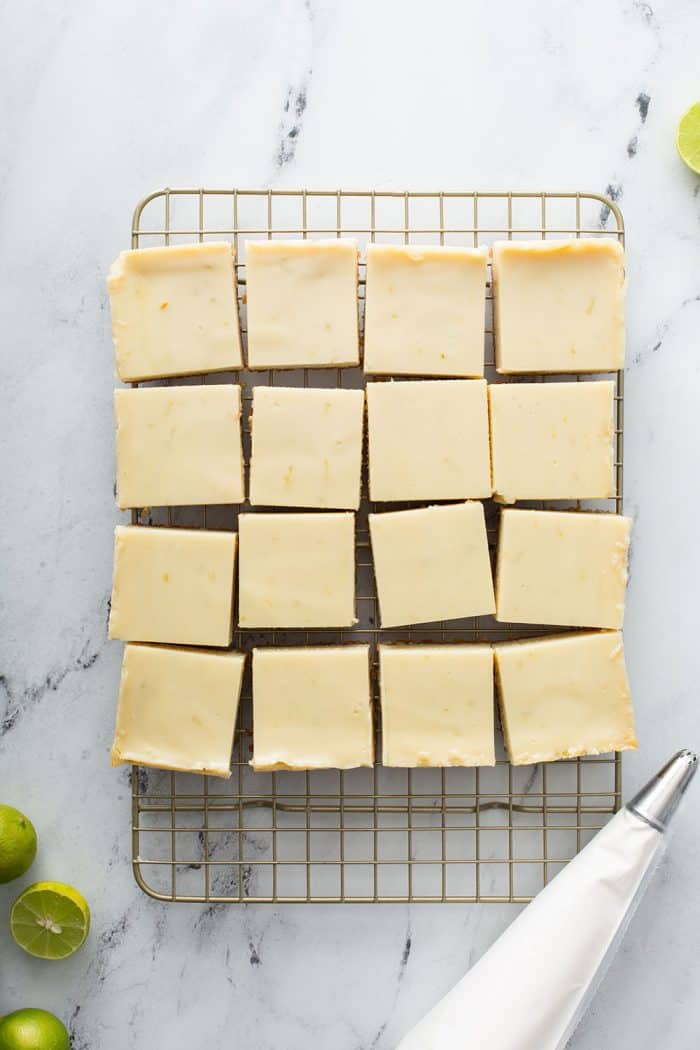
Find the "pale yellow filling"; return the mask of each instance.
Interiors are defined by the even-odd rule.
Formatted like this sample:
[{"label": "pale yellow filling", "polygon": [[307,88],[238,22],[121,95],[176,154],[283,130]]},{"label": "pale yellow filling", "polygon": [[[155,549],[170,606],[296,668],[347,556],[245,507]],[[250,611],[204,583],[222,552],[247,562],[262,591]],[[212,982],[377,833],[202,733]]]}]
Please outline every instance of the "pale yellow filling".
[{"label": "pale yellow filling", "polygon": [[112,316],[112,328],[118,376],[123,382],[170,376],[212,372],[241,368],[242,361],[234,266],[235,250],[230,243],[207,242],[123,251],[109,270],[108,285]]},{"label": "pale yellow filling", "polygon": [[379,661],[382,717],[383,761],[384,766],[413,767],[495,765],[494,732],[493,657],[491,646],[473,644],[451,645],[379,645]]},{"label": "pale yellow filling", "polygon": [[430,381],[374,382],[367,385],[369,458],[369,490],[372,501],[404,501],[428,499],[488,498],[491,494],[487,385],[485,380],[443,380]]},{"label": "pale yellow filling", "polygon": [[496,595],[498,620],[505,622],[618,629],[623,623],[631,518],[612,514],[574,511],[570,512],[506,509],[502,513],[499,539]]},{"label": "pale yellow filling", "polygon": [[248,364],[251,369],[358,365],[359,360],[357,284],[358,280],[357,245],[351,240],[278,241],[246,241]]},{"label": "pale yellow filling", "polygon": [[492,614],[495,610],[494,596],[483,505],[479,502],[471,502],[369,515],[371,542],[382,627],[388,627]]},{"label": "pale yellow filling", "polygon": [[352,768],[373,765],[374,747],[369,672],[369,647],[363,645],[293,648],[257,648],[253,653],[254,751],[252,765],[258,771],[288,769]]},{"label": "pale yellow filling", "polygon": [[245,658],[243,653],[185,649],[159,646],[128,644],[124,651],[115,735],[112,750],[112,764],[133,763],[159,768],[202,773],[223,777],[230,777],[230,761]]},{"label": "pale yellow filling", "polygon": [[250,502],[254,505],[343,509],[358,509],[360,501],[361,462],[364,415],[364,393],[360,390],[289,388],[257,386],[253,392],[251,473],[250,478]]},{"label": "pale yellow filling", "polygon": [[484,328],[487,249],[468,247],[370,244],[367,251],[364,369],[371,374],[481,377],[484,373]]},{"label": "pale yellow filling", "polygon": [[115,390],[117,474],[117,500],[120,508],[182,505],[241,503],[244,498],[243,464],[241,440],[241,393],[237,384],[174,386]]},{"label": "pale yellow filling", "polygon": [[114,572],[108,636],[122,640],[193,645],[228,646],[231,641],[237,533],[195,529],[130,526],[118,526],[115,531]]},{"label": "pale yellow filling", "polygon": [[637,748],[633,713],[624,660],[622,637],[619,632],[576,633],[555,637],[494,645],[502,725],[506,746],[511,762],[516,765],[544,762],[590,754],[594,755]]},{"label": "pale yellow filling", "polygon": [[498,242],[493,245],[494,314],[497,368],[502,373],[557,372],[601,372],[621,369],[624,364],[624,252],[617,240],[588,238],[568,241],[520,241]]},{"label": "pale yellow filling", "polygon": [[354,515],[350,513],[286,514],[258,513],[239,515],[239,625],[246,628],[349,627],[355,622],[355,586]]},{"label": "pale yellow filling", "polygon": [[614,384],[608,380],[568,383],[511,383],[491,384],[488,391],[489,397],[493,487],[496,499],[503,502],[514,502],[521,499],[587,499],[608,498],[615,495],[615,476],[613,447],[614,427]]}]

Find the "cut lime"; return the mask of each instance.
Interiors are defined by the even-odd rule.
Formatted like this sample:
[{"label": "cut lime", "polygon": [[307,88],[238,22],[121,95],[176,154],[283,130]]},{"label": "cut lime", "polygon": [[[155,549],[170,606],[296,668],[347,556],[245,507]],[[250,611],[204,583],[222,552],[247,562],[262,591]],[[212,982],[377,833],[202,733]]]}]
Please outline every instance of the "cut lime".
[{"label": "cut lime", "polygon": [[15,942],[29,954],[38,958],[55,960],[69,957],[82,946],[88,934],[90,922],[89,907],[81,894],[71,886],[55,882],[37,882],[22,892],[13,905],[10,918],[11,931]]},{"label": "cut lime", "polygon": [[70,1050],[70,1040],[68,1031],[60,1020],[53,1014],[40,1009],[28,1008],[15,1011],[0,1019],[0,1050]]},{"label": "cut lime", "polygon": [[6,883],[24,874],[32,864],[37,850],[37,839],[35,830],[30,820],[18,810],[8,805],[0,805],[0,883]]},{"label": "cut lime", "polygon": [[696,102],[686,112],[680,120],[677,131],[676,143],[679,154],[688,167],[695,173],[700,174],[700,102]]}]

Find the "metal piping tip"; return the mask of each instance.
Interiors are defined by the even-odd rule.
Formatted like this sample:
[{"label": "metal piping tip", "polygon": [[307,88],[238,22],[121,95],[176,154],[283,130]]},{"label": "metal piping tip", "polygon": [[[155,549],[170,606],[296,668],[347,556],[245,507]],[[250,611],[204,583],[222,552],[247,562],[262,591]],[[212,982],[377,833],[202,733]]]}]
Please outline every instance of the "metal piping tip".
[{"label": "metal piping tip", "polygon": [[698,762],[697,754],[685,749],[674,755],[654,777],[627,803],[627,808],[649,824],[662,832],[666,831],[673,815],[682,797],[695,774]]}]

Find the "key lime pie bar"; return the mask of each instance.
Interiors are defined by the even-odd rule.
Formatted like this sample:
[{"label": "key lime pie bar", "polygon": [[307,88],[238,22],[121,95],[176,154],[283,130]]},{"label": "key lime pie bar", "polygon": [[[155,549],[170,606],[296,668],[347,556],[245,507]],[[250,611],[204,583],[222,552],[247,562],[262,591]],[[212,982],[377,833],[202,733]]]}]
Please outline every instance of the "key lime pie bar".
[{"label": "key lime pie bar", "polygon": [[624,367],[624,251],[619,241],[606,238],[589,238],[569,241],[517,241],[497,242],[493,246],[494,320],[497,370],[502,373],[565,373],[613,371]]},{"label": "key lime pie bar", "polygon": [[358,280],[357,246],[353,240],[246,241],[248,366],[253,369],[359,365],[357,284]]},{"label": "key lime pie bar", "polygon": [[494,595],[483,504],[477,501],[368,515],[382,628],[491,614],[495,611]]},{"label": "key lime pie bar", "polygon": [[253,651],[253,687],[254,749],[252,765],[256,771],[291,769],[345,769],[373,765],[374,749],[369,670],[369,647],[365,645],[286,648],[258,648]]},{"label": "key lime pie bar", "polygon": [[251,472],[250,477],[250,501],[252,505],[346,509],[358,509],[360,501],[362,443],[364,416],[364,393],[360,390],[266,387],[257,386],[253,391]]},{"label": "key lime pie bar", "polygon": [[231,643],[235,562],[237,533],[195,529],[134,526],[118,526],[115,531],[113,583],[108,637],[129,641],[154,642],[226,647]]},{"label": "key lime pie bar", "polygon": [[444,380],[372,382],[367,387],[369,451],[369,493],[372,501],[398,501],[485,498],[491,495],[487,385],[485,380]]},{"label": "key lime pie bar", "polygon": [[207,242],[123,251],[109,270],[108,285],[112,316],[112,327],[118,377],[125,382],[153,378],[240,369],[242,361],[234,266],[235,251],[230,243]]},{"label": "key lime pie bar", "polygon": [[240,387],[236,385],[171,386],[115,390],[117,476],[117,499],[119,508],[205,504],[237,504],[244,500],[243,464],[240,426],[241,404]]},{"label": "key lime pie bar", "polygon": [[367,253],[364,369],[369,374],[480,377],[484,375],[484,332],[487,249],[454,246],[390,245],[377,243],[368,245]]},{"label": "key lime pie bar", "polygon": [[613,447],[614,425],[614,384],[610,381],[587,381],[581,382],[513,383],[489,384],[489,398],[493,487],[496,499],[502,502],[513,502],[523,499],[585,499],[608,498],[615,495],[615,472]]},{"label": "key lime pie bar", "polygon": [[428,766],[491,766],[495,764],[494,731],[493,654],[490,646],[471,644],[441,645],[379,645],[379,668],[382,716],[383,762],[385,766],[415,767]]},{"label": "key lime pie bar", "polygon": [[637,748],[632,707],[624,660],[622,637],[619,632],[604,631],[572,634],[494,645],[501,715],[506,747],[511,761],[515,766],[578,756],[628,750]]},{"label": "key lime pie bar", "polygon": [[354,515],[350,513],[304,513],[294,514],[256,513],[239,515],[239,626],[246,628],[319,628],[350,627],[355,621],[355,600]]},{"label": "key lime pie bar", "polygon": [[159,768],[229,777],[231,753],[245,659],[245,654],[134,644],[128,644],[124,651],[115,735],[112,750],[112,764],[133,763]]},{"label": "key lime pie bar", "polygon": [[631,519],[616,514],[506,509],[501,514],[496,587],[497,619],[506,622],[620,629],[623,619]]}]

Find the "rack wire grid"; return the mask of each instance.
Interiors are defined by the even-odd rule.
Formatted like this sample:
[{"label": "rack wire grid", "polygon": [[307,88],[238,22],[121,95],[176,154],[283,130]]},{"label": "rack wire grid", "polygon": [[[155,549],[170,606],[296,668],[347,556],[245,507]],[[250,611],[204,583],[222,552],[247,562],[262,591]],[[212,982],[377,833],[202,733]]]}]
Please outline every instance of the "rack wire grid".
[{"label": "rack wire grid", "polygon": [[[382,768],[335,771],[255,773],[249,768],[252,734],[250,671],[244,684],[232,760],[232,780],[132,767],[132,837],[134,874],[141,889],[158,900],[200,902],[527,902],[582,848],[621,804],[620,755],[582,758],[528,767],[511,767],[498,737],[495,768],[397,769]],[[586,236],[625,239],[621,212],[613,201],[594,193],[498,192],[376,192],[208,189],[161,189],[140,201],[133,216],[132,247],[227,239],[235,244],[241,324],[245,342],[246,239],[356,237],[361,250],[371,240],[391,243],[489,245],[495,240]],[[371,643],[374,710],[378,711],[376,651],[377,641],[494,641],[547,633],[553,629],[513,627],[487,617],[394,630],[379,629],[367,524],[368,502],[363,497],[357,528],[357,625],[342,631],[236,631],[232,646],[247,651],[257,644]],[[210,375],[173,380],[177,383],[239,381],[243,388],[245,457],[249,455],[248,419],[252,384],[361,387],[365,382],[360,369],[336,368]],[[133,522],[235,529],[238,507],[137,510]],[[623,375],[615,373],[617,498],[584,506],[610,511],[622,509],[623,457]],[[491,281],[485,311],[487,378],[499,382],[494,365]],[[497,509],[487,502],[490,541],[494,544]],[[360,262],[360,325],[363,317],[364,265]]]}]

